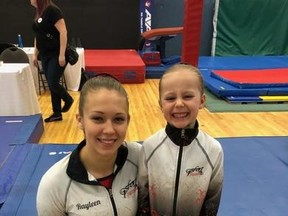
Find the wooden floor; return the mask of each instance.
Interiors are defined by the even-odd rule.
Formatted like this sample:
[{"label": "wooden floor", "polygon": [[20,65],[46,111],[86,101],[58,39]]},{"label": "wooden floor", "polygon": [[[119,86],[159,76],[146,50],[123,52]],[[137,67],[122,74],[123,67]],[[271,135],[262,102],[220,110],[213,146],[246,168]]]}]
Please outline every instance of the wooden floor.
[{"label": "wooden floor", "polygon": [[[198,119],[201,129],[216,138],[223,137],[258,136],[288,136],[288,104],[287,106],[287,112],[247,112],[225,113],[211,113],[205,108],[200,111]],[[132,141],[136,141],[143,140],[161,128],[165,126],[166,123],[159,108],[158,101],[158,79],[148,79],[142,84],[123,84],[128,93],[130,102],[130,111],[131,119],[127,135],[127,140]],[[63,114],[63,122],[44,123],[44,132],[39,143],[60,143],[58,144],[68,143],[72,144],[79,143],[83,138],[83,132],[77,128],[77,124],[75,119],[75,115],[78,111],[79,92],[70,92],[74,100],[74,104],[69,112]],[[43,118],[48,117],[51,113],[50,93],[47,92],[39,96],[39,100]]]}]

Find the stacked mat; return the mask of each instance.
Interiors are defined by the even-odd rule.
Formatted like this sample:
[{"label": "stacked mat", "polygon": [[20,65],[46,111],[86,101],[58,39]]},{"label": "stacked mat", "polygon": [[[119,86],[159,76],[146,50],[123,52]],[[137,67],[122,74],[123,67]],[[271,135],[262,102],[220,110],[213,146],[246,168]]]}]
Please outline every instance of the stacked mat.
[{"label": "stacked mat", "polygon": [[113,49],[105,50],[85,49],[84,54],[85,52],[85,71],[96,74],[100,74],[104,73],[109,74],[117,79],[122,83],[143,83],[145,80],[145,64],[136,50],[128,49],[111,50]]},{"label": "stacked mat", "polygon": [[245,103],[254,102],[261,103],[265,102],[269,103],[274,102],[288,102],[288,56],[235,56],[231,57],[199,57],[199,68],[201,71],[204,79],[205,87],[220,98],[226,99],[230,102]]}]

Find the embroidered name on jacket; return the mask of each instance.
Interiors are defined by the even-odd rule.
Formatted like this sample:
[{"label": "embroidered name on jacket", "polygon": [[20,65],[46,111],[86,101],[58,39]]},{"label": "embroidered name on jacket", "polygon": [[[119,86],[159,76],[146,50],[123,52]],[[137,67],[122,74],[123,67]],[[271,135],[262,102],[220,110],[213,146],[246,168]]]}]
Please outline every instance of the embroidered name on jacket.
[{"label": "embroidered name on jacket", "polygon": [[195,168],[191,168],[186,170],[187,176],[192,176],[203,175],[203,168],[205,167],[201,167],[197,166]]},{"label": "embroidered name on jacket", "polygon": [[130,196],[135,193],[138,187],[137,184],[136,179],[132,180],[129,180],[127,185],[123,188],[120,190],[120,194],[124,196],[124,198],[128,198]]},{"label": "embroidered name on jacket", "polygon": [[86,203],[88,204],[79,204],[81,203],[76,204],[77,209],[80,210],[84,209],[89,210],[89,208],[94,207],[101,204],[100,200],[97,200],[97,201]]}]

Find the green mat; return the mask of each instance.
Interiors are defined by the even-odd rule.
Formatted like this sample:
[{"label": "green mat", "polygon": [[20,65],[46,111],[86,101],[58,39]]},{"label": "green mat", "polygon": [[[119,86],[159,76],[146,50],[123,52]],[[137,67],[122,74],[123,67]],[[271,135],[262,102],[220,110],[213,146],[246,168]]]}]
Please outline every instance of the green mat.
[{"label": "green mat", "polygon": [[260,104],[254,103],[245,104],[235,103],[230,103],[224,100],[219,98],[215,95],[206,89],[205,91],[206,97],[206,108],[211,112],[255,112],[284,111],[288,111],[288,103],[258,103]]}]

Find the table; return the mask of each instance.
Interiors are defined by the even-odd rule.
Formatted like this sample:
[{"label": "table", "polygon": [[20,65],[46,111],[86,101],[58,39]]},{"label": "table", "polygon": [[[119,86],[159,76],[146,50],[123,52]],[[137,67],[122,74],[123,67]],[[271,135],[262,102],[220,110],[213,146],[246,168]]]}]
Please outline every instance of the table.
[{"label": "table", "polygon": [[[76,48],[78,55],[79,53],[79,58],[78,62],[74,65],[73,66],[69,64],[66,67],[64,73],[68,90],[74,91],[78,91],[81,79],[81,69],[86,67],[85,66],[84,49],[85,48]],[[24,47],[23,49],[27,54],[29,58],[30,62],[30,65],[33,76],[34,81],[36,88],[37,94],[38,92],[38,72],[32,61],[34,51],[34,47]]]},{"label": "table", "polygon": [[29,64],[9,63],[5,63],[0,66],[0,116],[25,116],[32,115],[40,113],[40,108],[34,83],[33,78]]}]

